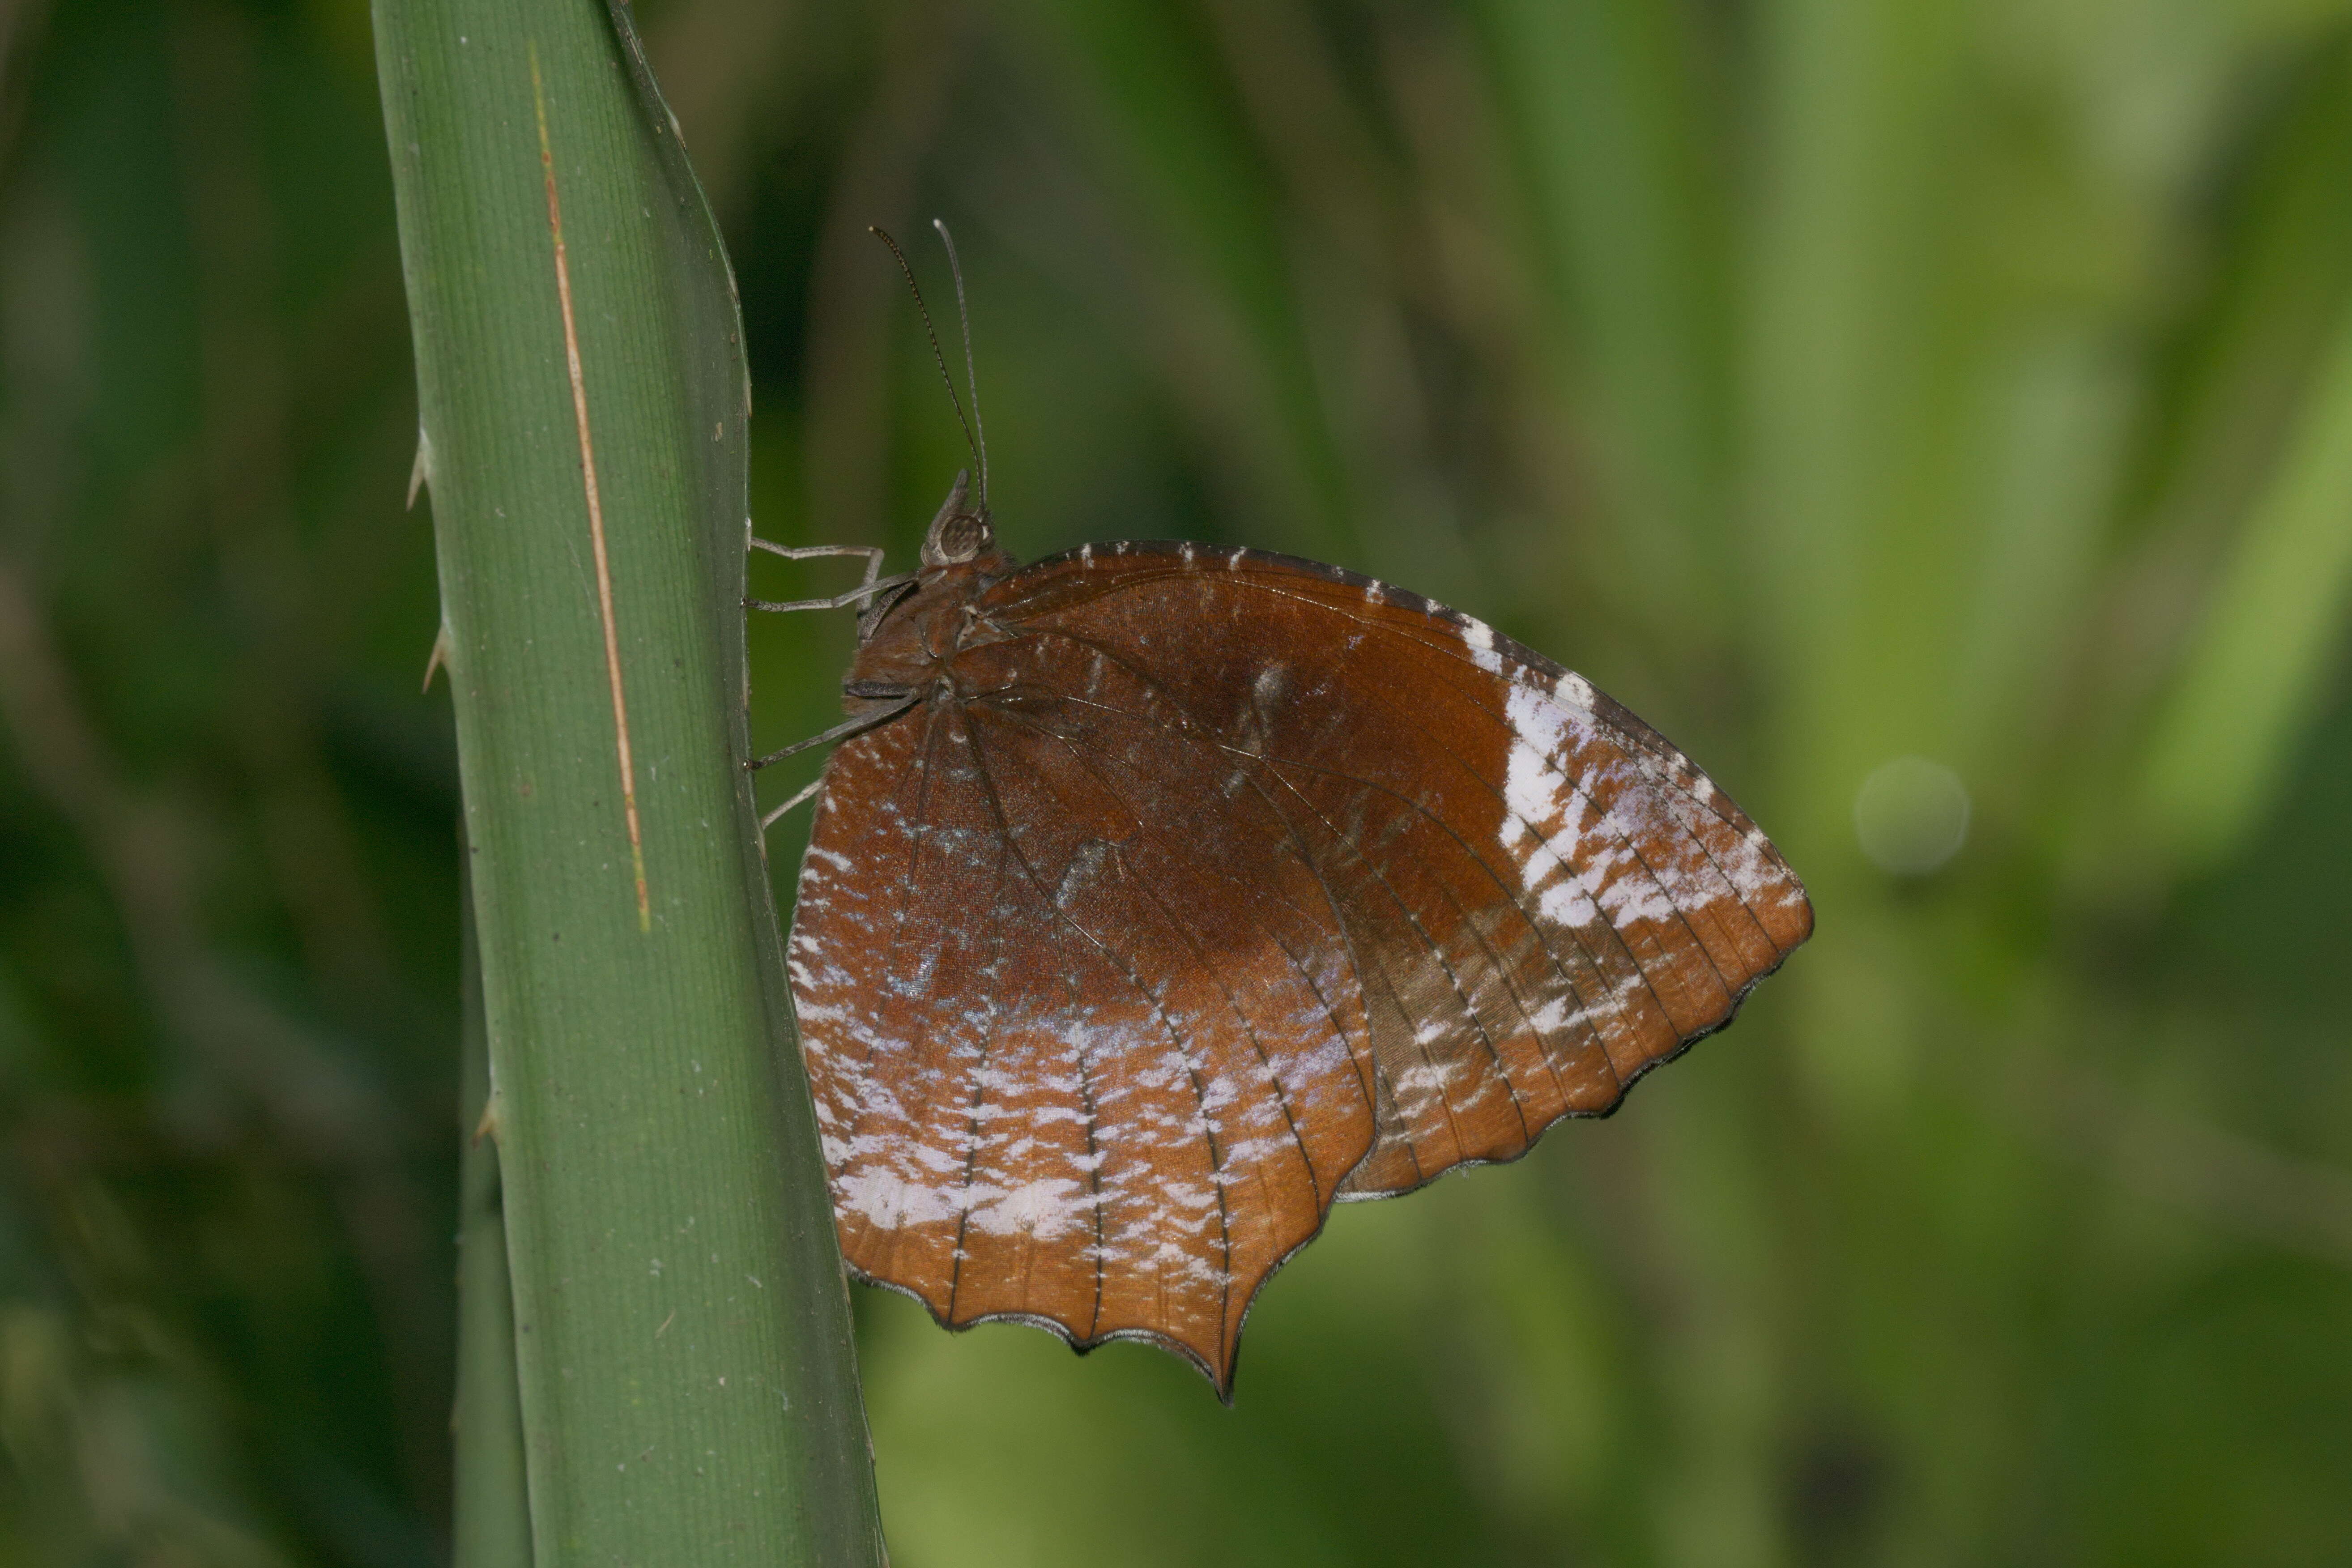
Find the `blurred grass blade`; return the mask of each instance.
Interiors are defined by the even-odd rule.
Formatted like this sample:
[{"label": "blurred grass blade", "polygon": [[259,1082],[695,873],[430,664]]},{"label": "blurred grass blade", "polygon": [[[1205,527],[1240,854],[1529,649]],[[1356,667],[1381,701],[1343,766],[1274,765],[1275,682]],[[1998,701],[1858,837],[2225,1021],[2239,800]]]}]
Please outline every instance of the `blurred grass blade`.
[{"label": "blurred grass blade", "polygon": [[2325,671],[2336,654],[2352,574],[2352,311],[2342,318],[2272,482],[2248,519],[2194,640],[2184,674],[2160,714],[2139,783],[2144,820],[2162,847],[2192,865],[2208,862],[2231,847],[2257,821],[2315,705]]},{"label": "blurred grass blade", "polygon": [[530,1568],[532,1561],[514,1339],[514,1323],[500,1198],[497,1141],[478,1131],[488,1117],[490,1078],[475,925],[468,891],[461,914],[463,989],[459,1108],[462,1136],[458,1244],[458,1363],[453,1434],[455,1462],[453,1539],[455,1568]]},{"label": "blurred grass blade", "polygon": [[1720,178],[1706,154],[1723,134],[1709,120],[1691,17],[1679,9],[1629,0],[1488,0],[1481,6],[1501,101],[1507,109],[1570,340],[1553,353],[1560,379],[1591,410],[1620,563],[1618,592],[1676,634],[1696,635],[1722,619],[1730,583],[1723,567],[1723,490],[1727,437],[1727,295],[1722,272],[1729,235]]},{"label": "blurred grass blade", "polygon": [[2015,766],[2018,736],[2060,722],[2053,710],[2067,691],[2049,672],[2062,666],[2099,558],[2099,545],[2113,510],[2114,479],[2127,427],[2130,387],[2108,346],[2088,336],[2052,336],[1996,366],[1987,401],[1987,480],[1979,549],[1979,577],[1972,594],[1953,596],[1967,605],[1951,667],[1955,712],[1947,760],[1986,798],[2011,810],[2047,784],[2038,771]]},{"label": "blurred grass blade", "polygon": [[1199,20],[1161,0],[1112,6],[1087,0],[1029,0],[1015,12],[1034,28],[1087,121],[1100,126],[1099,175],[1147,221],[1155,248],[1192,292],[1170,310],[1184,322],[1185,353],[1222,379],[1221,398],[1248,410],[1228,427],[1262,515],[1250,520],[1270,543],[1326,558],[1347,560],[1359,542],[1358,500],[1328,424],[1285,243],[1281,198],[1231,100],[1234,88]]},{"label": "blurred grass blade", "polygon": [[745,375],[739,321],[718,238],[629,35],[594,0],[378,0],[374,14],[435,517],[497,1120],[532,1535],[538,1563],[878,1563],[878,1523],[844,1286],[741,758]]},{"label": "blurred grass blade", "polygon": [[1952,93],[1948,5],[1813,5],[1779,7],[1759,16],[1759,58],[1768,66],[1759,141],[1771,152],[1758,183],[1743,395],[1751,539],[1744,559],[1759,571],[1748,600],[1760,618],[1784,714],[1769,731],[1786,763],[1773,799],[1741,799],[1775,824],[1772,833],[1817,885],[1853,861],[1849,808],[1859,782],[1889,755],[1938,750],[1947,721],[1938,709],[1955,644],[1948,583],[1971,580],[1970,530],[1950,515],[1957,494],[1911,482],[1915,474],[1944,471],[1964,433],[1948,401],[1966,370],[1954,360],[1968,334],[1949,330],[1958,300],[1939,273],[1914,266],[1915,257],[1949,252],[1950,205],[1924,198],[1950,144],[1950,123],[1935,111]]}]

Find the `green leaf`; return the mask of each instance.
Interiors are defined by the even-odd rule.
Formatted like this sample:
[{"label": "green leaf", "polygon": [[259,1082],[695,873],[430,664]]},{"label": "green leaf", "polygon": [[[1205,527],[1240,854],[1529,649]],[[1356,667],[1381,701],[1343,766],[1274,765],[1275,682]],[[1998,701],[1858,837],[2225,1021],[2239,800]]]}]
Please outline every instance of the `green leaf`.
[{"label": "green leaf", "polygon": [[458,1367],[452,1436],[455,1453],[452,1536],[456,1568],[530,1568],[532,1557],[515,1353],[515,1334],[496,1140],[483,1133],[489,1111],[489,1065],[476,935],[469,898],[462,919],[463,1005],[461,1051],[460,1128],[465,1140],[460,1163]]},{"label": "green leaf", "polygon": [[746,386],[740,326],[720,243],[627,26],[589,0],[380,0],[375,11],[457,728],[511,1280],[532,1535],[539,1563],[873,1563],[883,1555],[844,1284],[747,780],[742,637]]},{"label": "green leaf", "polygon": [[2316,701],[2323,674],[2336,658],[2352,581],[2352,311],[2345,312],[2270,487],[2256,503],[2220,578],[2182,676],[2162,710],[2139,782],[2144,819],[2161,845],[2191,865],[2210,861],[2236,844],[2267,805]]}]

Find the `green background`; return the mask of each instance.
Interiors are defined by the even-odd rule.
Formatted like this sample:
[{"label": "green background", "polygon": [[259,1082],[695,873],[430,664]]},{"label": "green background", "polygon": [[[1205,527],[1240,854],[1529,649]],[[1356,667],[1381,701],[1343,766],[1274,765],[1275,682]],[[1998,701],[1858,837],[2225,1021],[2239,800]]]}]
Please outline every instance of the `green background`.
[{"label": "green background", "polygon": [[[2352,552],[2352,7],[2331,0],[1011,0],[955,5],[660,0],[640,20],[735,254],[754,378],[751,493],[766,537],[912,547],[961,455],[904,289],[866,224],[897,229],[946,305],[929,216],[953,223],[969,268],[1001,534],[1025,557],[1091,539],[1176,535],[1316,555],[1456,603],[1588,674],[1685,747],[1772,832],[1814,889],[1822,931],[1743,1016],[1601,1124],[1563,1126],[1528,1161],[1341,1215],[1260,1300],[1230,1413],[1175,1359],[1124,1345],[1083,1360],[1027,1330],[943,1335],[910,1302],[856,1292],[884,1513],[899,1563],[2322,1563],[2352,1558],[2352,1044],[2336,993],[2352,910],[2352,700],[2343,634]],[[0,39],[0,1560],[65,1563],[432,1563],[446,1552],[457,1147],[456,773],[446,692],[415,692],[437,621],[428,519],[402,511],[416,416],[367,12],[345,0],[16,0]],[[1952,769],[1971,800],[1966,844],[1933,872],[1895,875],[1864,853],[1856,798],[1883,763],[1916,754]],[[754,626],[754,739],[772,746],[830,723],[850,628],[839,616]],[[832,592],[851,569],[761,562],[756,593]]]}]

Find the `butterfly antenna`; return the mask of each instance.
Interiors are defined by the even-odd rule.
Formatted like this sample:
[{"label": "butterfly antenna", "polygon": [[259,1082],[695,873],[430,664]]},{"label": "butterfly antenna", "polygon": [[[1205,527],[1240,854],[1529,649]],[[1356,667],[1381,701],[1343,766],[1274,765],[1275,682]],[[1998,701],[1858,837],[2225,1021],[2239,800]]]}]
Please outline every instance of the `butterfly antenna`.
[{"label": "butterfly antenna", "polygon": [[970,396],[972,424],[977,438],[976,460],[978,465],[981,504],[984,513],[988,506],[988,468],[984,427],[977,388],[976,369],[965,287],[955,243],[944,220],[935,218],[932,223],[946,248],[956,291],[967,369],[967,386]]},{"label": "butterfly antenna", "polygon": [[985,461],[982,447],[974,436],[972,424],[966,418],[962,402],[948,368],[928,310],[910,267],[902,251],[891,236],[877,226],[869,226],[869,230],[887,247],[897,260],[913,295],[931,348],[976,466],[981,469],[982,504],[985,508]]}]

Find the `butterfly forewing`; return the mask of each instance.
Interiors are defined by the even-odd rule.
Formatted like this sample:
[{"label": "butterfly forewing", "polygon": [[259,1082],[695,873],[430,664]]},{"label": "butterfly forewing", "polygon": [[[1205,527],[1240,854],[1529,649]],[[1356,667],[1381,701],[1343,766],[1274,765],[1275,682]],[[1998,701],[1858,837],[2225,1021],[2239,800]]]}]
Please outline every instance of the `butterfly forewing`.
[{"label": "butterfly forewing", "polygon": [[1049,1322],[1078,1342],[1144,1333],[1185,1350],[1228,1387],[1243,1313],[1266,1275],[1316,1231],[1333,1200],[1402,1193],[1461,1163],[1513,1159],[1559,1116],[1606,1112],[1640,1072],[1727,1021],[1747,990],[1811,932],[1811,910],[1793,874],[1744,814],[1670,745],[1583,681],[1468,618],[1338,570],[1275,555],[1171,545],[1093,546],[1019,570],[983,594],[952,668],[954,689],[835,753],[805,865],[793,940],[796,990],[848,1259],[865,1275],[917,1293],[947,1322],[1010,1314]]}]

